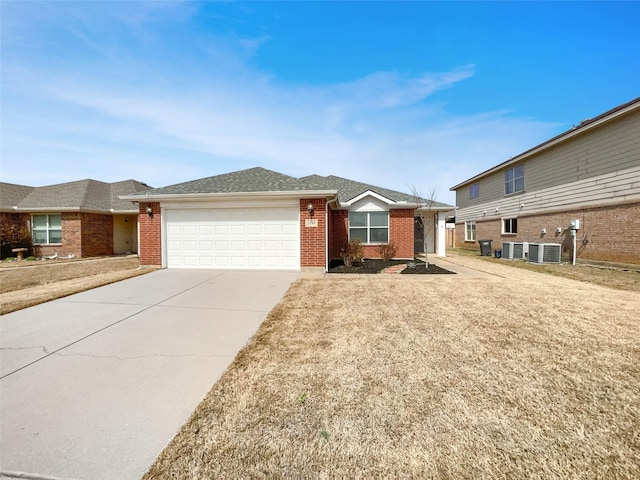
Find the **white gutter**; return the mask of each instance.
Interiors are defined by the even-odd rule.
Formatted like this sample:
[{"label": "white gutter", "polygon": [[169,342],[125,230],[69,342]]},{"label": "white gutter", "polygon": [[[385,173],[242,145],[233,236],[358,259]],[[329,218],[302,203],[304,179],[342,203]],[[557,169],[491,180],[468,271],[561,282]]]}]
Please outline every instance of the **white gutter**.
[{"label": "white gutter", "polygon": [[227,192],[205,193],[175,194],[157,194],[129,195],[119,196],[118,199],[134,202],[153,202],[169,200],[190,201],[202,201],[202,200],[223,198],[228,199],[240,199],[260,197],[299,198],[319,198],[337,195],[337,190],[302,190],[298,191],[273,191],[251,192]]},{"label": "white gutter", "polygon": [[89,209],[78,207],[38,207],[30,208],[13,206],[13,211],[17,213],[74,213],[78,212],[100,214],[138,214],[140,210],[119,210],[111,209],[107,210]]}]

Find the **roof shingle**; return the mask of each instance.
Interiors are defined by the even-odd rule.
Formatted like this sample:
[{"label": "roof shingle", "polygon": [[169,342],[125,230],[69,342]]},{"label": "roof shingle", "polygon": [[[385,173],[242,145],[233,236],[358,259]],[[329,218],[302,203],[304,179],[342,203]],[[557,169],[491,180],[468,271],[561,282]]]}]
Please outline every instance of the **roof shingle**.
[{"label": "roof shingle", "polygon": [[[253,168],[149,190],[141,194],[134,194],[134,196],[189,195],[225,193],[232,193],[236,194],[264,192],[329,191],[337,192],[340,201],[344,203],[370,190],[395,202],[402,202],[413,203],[415,199],[412,195],[339,177],[313,175],[297,178],[259,167]],[[433,208],[454,207],[434,201]]]}]

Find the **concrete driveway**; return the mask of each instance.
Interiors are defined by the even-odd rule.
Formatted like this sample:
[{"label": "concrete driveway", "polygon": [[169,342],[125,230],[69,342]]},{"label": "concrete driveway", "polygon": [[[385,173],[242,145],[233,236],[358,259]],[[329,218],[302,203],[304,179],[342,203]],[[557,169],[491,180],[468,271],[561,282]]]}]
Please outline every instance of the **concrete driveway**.
[{"label": "concrete driveway", "polygon": [[139,479],[241,349],[248,342],[268,313],[299,275],[294,272],[221,271],[213,270],[161,270],[0,317],[0,404],[0,477],[84,479]]}]

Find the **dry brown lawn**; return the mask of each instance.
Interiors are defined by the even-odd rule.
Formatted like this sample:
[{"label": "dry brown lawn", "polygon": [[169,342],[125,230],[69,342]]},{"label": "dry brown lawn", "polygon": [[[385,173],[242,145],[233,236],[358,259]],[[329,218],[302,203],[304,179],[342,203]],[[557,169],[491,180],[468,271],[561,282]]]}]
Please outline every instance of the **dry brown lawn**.
[{"label": "dry brown lawn", "polygon": [[27,261],[4,264],[0,267],[0,314],[4,314],[55,299],[146,273],[150,269],[139,269],[139,262],[137,257],[110,257],[86,260],[57,260],[32,262]]},{"label": "dry brown lawn", "polygon": [[392,276],[307,280],[294,284],[280,304],[271,313],[251,342],[240,354],[149,471],[145,479],[174,478],[390,477],[519,479],[576,478],[640,478],[640,293],[613,289],[468,258],[453,260],[493,274],[488,279],[457,276]]}]

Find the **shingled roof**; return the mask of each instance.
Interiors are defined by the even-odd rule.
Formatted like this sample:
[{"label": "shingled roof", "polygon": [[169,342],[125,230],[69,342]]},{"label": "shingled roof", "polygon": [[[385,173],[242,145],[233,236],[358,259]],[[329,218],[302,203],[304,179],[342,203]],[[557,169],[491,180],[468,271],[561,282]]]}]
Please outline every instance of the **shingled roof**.
[{"label": "shingled roof", "polygon": [[[311,192],[337,196],[340,202],[345,203],[368,191],[374,192],[394,202],[407,203],[415,203],[412,195],[335,176],[325,176],[313,175],[297,178],[259,167],[233,172],[150,190],[126,196],[134,201],[135,197],[143,197],[183,195],[230,194],[284,192]],[[435,202],[432,208],[453,208],[452,206],[441,203]]]},{"label": "shingled roof", "polygon": [[40,187],[30,187],[4,183],[0,183],[1,206],[3,211],[23,212],[52,211],[82,211],[111,213],[118,212],[137,212],[138,209],[135,204],[125,200],[120,200],[120,196],[151,189],[147,184],[133,180],[128,180],[112,183],[108,183],[90,179]]}]

